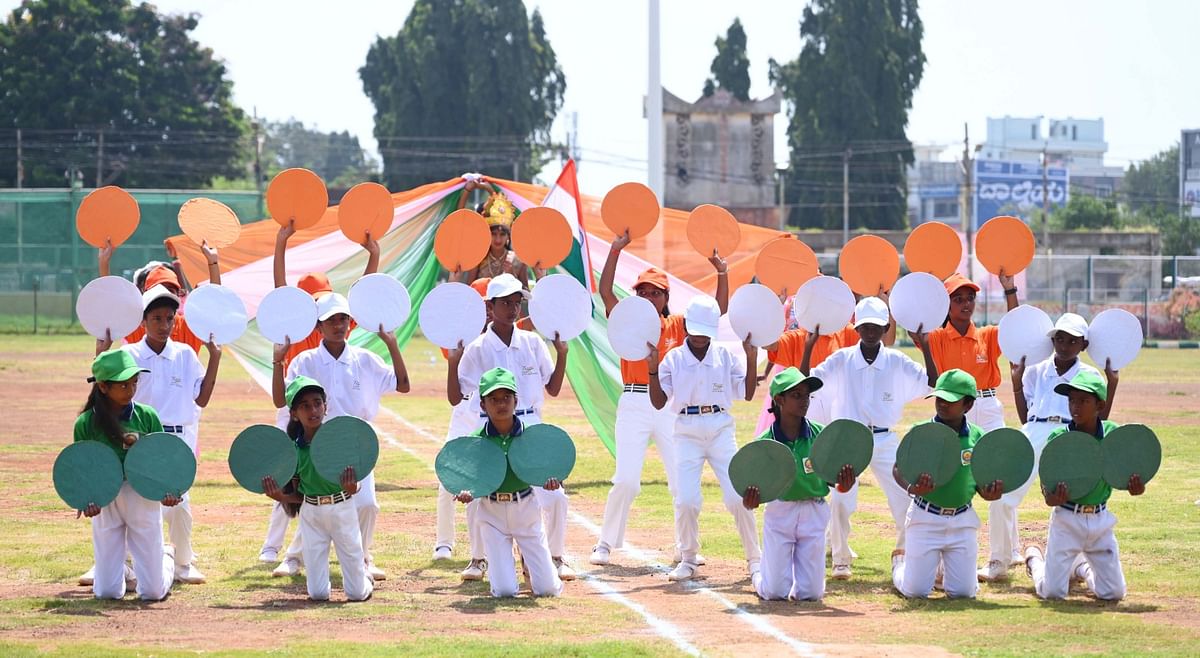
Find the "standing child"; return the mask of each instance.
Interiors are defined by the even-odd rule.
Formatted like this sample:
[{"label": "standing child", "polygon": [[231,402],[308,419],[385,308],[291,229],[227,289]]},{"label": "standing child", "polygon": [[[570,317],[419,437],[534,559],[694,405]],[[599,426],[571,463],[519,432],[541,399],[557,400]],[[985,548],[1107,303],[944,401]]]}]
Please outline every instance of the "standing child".
[{"label": "standing child", "polygon": [[[269,476],[263,479],[264,494],[282,504],[300,504],[300,533],[302,537],[304,561],[307,566],[307,590],[311,600],[324,601],[330,599],[329,558],[330,543],[334,545],[342,572],[344,590],[349,601],[362,601],[371,598],[374,586],[368,571],[359,524],[360,515],[353,504],[344,504],[361,490],[353,466],[346,466],[338,483],[328,481],[318,473],[312,461],[311,445],[326,416],[326,392],[316,380],[298,375],[287,387],[285,399],[290,415],[288,434],[297,444],[297,470],[293,480],[299,492],[287,493]],[[337,437],[322,436],[322,440],[338,440]]]}]

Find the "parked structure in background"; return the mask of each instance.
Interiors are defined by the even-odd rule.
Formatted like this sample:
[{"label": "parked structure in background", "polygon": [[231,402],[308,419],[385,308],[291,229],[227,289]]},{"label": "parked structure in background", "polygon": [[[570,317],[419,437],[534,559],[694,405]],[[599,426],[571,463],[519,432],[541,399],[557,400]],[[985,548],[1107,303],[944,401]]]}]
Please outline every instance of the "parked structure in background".
[{"label": "parked structure in background", "polygon": [[1181,212],[1186,216],[1194,218],[1200,217],[1200,130],[1183,130],[1181,134],[1180,165],[1180,194]]},{"label": "parked structure in background", "polygon": [[999,160],[1038,166],[1044,161],[1052,168],[1067,169],[1070,174],[1070,193],[1103,198],[1111,196],[1119,186],[1124,174],[1123,167],[1105,165],[1104,159],[1108,146],[1104,138],[1104,119],[1091,119],[1026,117],[987,118],[987,139],[978,155],[980,160]]}]

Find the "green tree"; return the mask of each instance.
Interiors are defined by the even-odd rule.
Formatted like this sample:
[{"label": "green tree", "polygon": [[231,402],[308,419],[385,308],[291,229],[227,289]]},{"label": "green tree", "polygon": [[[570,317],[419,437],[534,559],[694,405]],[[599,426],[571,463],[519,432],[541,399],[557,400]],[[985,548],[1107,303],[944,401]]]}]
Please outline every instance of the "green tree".
[{"label": "green tree", "polygon": [[923,27],[917,11],[917,0],[813,0],[804,11],[800,26],[801,52],[795,60],[782,64],[771,60],[771,79],[781,89],[789,105],[790,121],[788,134],[791,153],[786,193],[789,203],[797,205],[790,221],[801,226],[840,227],[842,223],[842,162],[849,157],[850,226],[893,230],[905,226],[906,206],[905,166],[913,161],[912,147],[905,134],[913,94],[921,80],[926,59],[921,46]]},{"label": "green tree", "polygon": [[1129,166],[1121,185],[1121,192],[1127,201],[1129,208],[1134,211],[1153,210],[1170,210],[1178,213],[1179,197],[1179,145],[1176,144],[1146,160]]},{"label": "green tree", "polygon": [[522,0],[418,0],[397,35],[376,40],[359,72],[366,93],[375,106],[375,133],[383,160],[385,180],[395,189],[453,177],[469,170],[530,180],[548,159],[551,147],[549,129],[563,101],[565,78],[546,35],[540,12],[528,15]]},{"label": "green tree", "polygon": [[1067,204],[1057,207],[1051,211],[1050,218],[1051,226],[1060,230],[1075,230],[1080,229],[1095,230],[1120,228],[1122,224],[1122,216],[1116,202],[1111,199],[1103,199],[1075,193],[1069,200]]},{"label": "green tree", "polygon": [[706,80],[703,96],[711,96],[718,88],[727,91],[740,101],[748,101],[750,88],[749,60],[746,54],[747,39],[740,20],[736,17],[723,37],[717,37],[715,43],[717,54],[709,68],[714,77]]},{"label": "green tree", "polygon": [[[63,186],[65,169],[77,169],[89,186],[97,177],[98,151],[104,158],[100,181],[135,187],[190,187],[207,185],[216,176],[242,176],[241,159],[247,151],[245,115],[231,100],[232,84],[222,63],[189,36],[200,20],[197,15],[162,15],[149,3],[134,5],[128,0],[24,0],[0,26],[0,118],[9,147],[13,128],[23,129],[26,186]],[[0,184],[15,183],[11,166],[0,172]],[[99,133],[105,133],[102,152]]]},{"label": "green tree", "polygon": [[375,160],[366,154],[356,137],[345,131],[328,133],[306,128],[302,122],[293,118],[280,122],[268,122],[265,127],[266,137],[264,141],[264,175],[270,178],[283,169],[298,167],[310,169],[323,178],[330,187],[346,188],[378,177],[378,166]]}]

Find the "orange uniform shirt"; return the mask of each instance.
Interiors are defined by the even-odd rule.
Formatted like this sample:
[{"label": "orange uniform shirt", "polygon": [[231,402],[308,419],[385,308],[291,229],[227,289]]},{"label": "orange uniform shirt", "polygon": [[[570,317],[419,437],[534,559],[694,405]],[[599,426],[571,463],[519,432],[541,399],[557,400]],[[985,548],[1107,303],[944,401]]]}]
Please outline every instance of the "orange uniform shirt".
[{"label": "orange uniform shirt", "polygon": [[[777,343],[776,350],[768,351],[768,360],[783,367],[799,367],[802,360],[807,333],[805,329],[800,328],[784,332]],[[856,345],[860,337],[850,324],[835,333],[818,337],[812,350],[810,367],[814,368],[819,365],[834,352],[839,349]]]},{"label": "orange uniform shirt", "polygon": [[929,343],[932,357],[940,373],[953,368],[958,368],[974,376],[980,390],[998,387],[1001,383],[1001,375],[998,363],[1001,356],[1001,352],[998,341],[998,326],[988,326],[978,329],[972,321],[968,327],[966,334],[960,335],[956,329],[949,323],[929,333]]},{"label": "orange uniform shirt", "polygon": [[[658,346],[660,360],[665,356],[666,352],[683,344],[686,334],[684,319],[683,315],[671,315],[661,318],[661,332]],[[644,361],[629,361],[621,359],[620,365],[623,384],[636,384],[649,385],[649,369]]]},{"label": "orange uniform shirt", "polygon": [[[174,326],[170,335],[171,340],[187,345],[198,354],[205,341],[196,336],[190,329],[182,312],[177,312]],[[138,342],[145,336],[145,331],[144,327],[139,325],[132,333],[125,337],[125,343],[130,344]]]}]

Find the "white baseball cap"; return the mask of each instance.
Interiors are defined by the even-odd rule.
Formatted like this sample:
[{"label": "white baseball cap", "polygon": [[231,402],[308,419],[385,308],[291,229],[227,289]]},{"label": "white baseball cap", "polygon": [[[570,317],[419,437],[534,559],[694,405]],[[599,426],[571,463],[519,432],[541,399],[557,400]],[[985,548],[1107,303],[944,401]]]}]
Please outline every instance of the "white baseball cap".
[{"label": "white baseball cap", "polygon": [[529,298],[529,293],[515,276],[509,273],[504,273],[492,278],[488,285],[485,300],[490,301],[502,297],[506,297],[515,293],[521,293],[524,298]]},{"label": "white baseball cap", "polygon": [[888,306],[879,297],[869,296],[860,300],[855,307],[854,314],[854,327],[856,328],[864,324],[874,324],[880,326],[887,327],[890,322],[890,316]]},{"label": "white baseball cap", "polygon": [[716,338],[721,314],[717,301],[712,297],[705,295],[697,295],[690,300],[685,312],[685,328],[688,334],[705,336],[711,338]]},{"label": "white baseball cap", "polygon": [[335,315],[340,313],[350,315],[350,308],[346,297],[338,293],[328,293],[317,300],[318,316],[318,321],[324,321]]},{"label": "white baseball cap", "polygon": [[1071,335],[1087,339],[1088,329],[1088,324],[1086,320],[1078,314],[1072,313],[1065,313],[1058,318],[1052,329],[1047,332],[1048,337],[1053,338],[1058,331],[1062,331]]},{"label": "white baseball cap", "polygon": [[166,298],[174,301],[178,308],[180,301],[178,296],[174,294],[165,286],[161,284],[158,284],[143,292],[142,297],[143,310],[147,309],[151,303],[160,298]]}]

